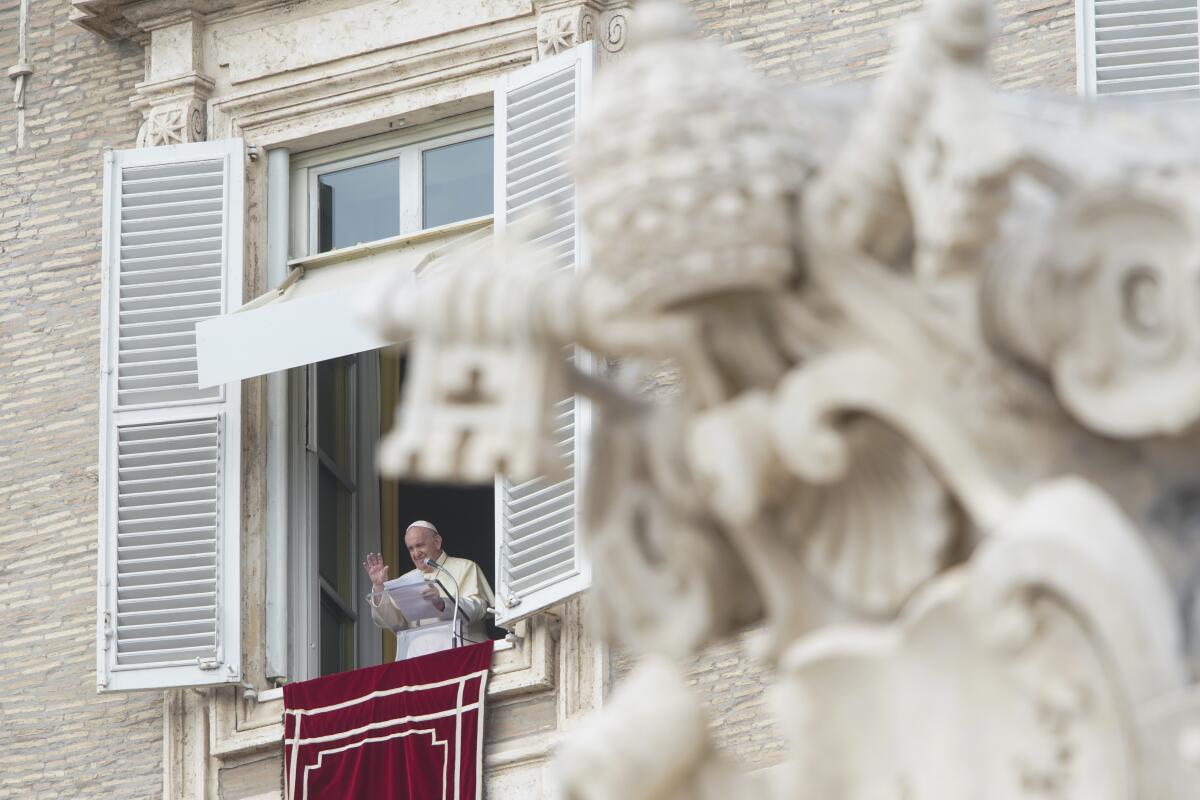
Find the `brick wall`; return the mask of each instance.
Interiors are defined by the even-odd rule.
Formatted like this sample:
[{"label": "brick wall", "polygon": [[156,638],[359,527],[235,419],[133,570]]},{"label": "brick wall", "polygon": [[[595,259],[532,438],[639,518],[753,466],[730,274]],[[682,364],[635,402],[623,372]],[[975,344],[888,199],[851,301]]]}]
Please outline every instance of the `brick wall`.
[{"label": "brick wall", "polygon": [[[138,121],[127,102],[144,69],[139,45],[107,42],[67,23],[67,3],[33,0],[29,59],[36,69],[28,94],[27,147],[16,150],[15,114],[6,89],[0,96],[0,509],[0,621],[6,637],[0,652],[0,798],[149,798],[161,794],[162,723],[160,693],[98,696],[95,692],[94,659],[97,402],[101,156],[104,146],[131,146]],[[795,0],[692,0],[704,30],[743,51],[759,69],[782,79],[827,83],[875,75],[886,62],[892,26],[918,2],[799,2]],[[763,690],[767,681],[735,643],[713,647],[692,665],[691,677],[705,697],[720,741],[750,767],[776,762],[783,746],[771,723]],[[999,82],[1006,87],[1046,87],[1070,90],[1074,84],[1073,3],[1008,0],[1000,4],[1005,26],[994,57]],[[0,6],[0,67],[16,63],[16,2]]]},{"label": "brick wall", "polygon": [[[143,71],[140,45],[108,43],[68,23],[69,3],[33,0],[28,59],[36,69],[28,89],[26,147],[16,149],[16,116],[7,79],[0,94],[0,626],[0,798],[145,798],[161,796],[162,700],[158,693],[98,697],[95,687],[95,617],[100,216],[103,147],[132,145],[138,120],[127,102]],[[17,63],[17,1],[0,3],[0,68]]]},{"label": "brick wall", "polygon": [[[852,0],[838,3],[827,0],[690,0],[702,30],[744,53],[759,70],[782,80],[826,84],[876,76],[887,61],[896,25],[922,7],[920,0]],[[997,83],[1009,89],[1050,88],[1072,91],[1075,84],[1074,0],[1001,0],[996,5],[1002,26],[992,54]]]}]

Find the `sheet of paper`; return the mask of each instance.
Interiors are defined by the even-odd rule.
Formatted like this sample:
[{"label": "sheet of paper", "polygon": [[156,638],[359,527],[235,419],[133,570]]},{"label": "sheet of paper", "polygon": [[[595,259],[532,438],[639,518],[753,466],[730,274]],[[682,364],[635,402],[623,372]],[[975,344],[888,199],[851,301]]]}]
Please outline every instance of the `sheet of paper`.
[{"label": "sheet of paper", "polygon": [[385,582],[384,589],[405,618],[411,622],[424,619],[440,618],[445,612],[441,611],[425,596],[431,587],[436,591],[436,586],[422,577],[420,573],[413,573]]}]

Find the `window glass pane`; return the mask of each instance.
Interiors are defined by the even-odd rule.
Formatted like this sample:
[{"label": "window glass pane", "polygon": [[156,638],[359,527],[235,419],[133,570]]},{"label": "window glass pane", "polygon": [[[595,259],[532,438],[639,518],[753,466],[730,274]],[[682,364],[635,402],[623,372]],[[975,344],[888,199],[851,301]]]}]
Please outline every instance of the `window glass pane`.
[{"label": "window glass pane", "polygon": [[350,411],[352,370],[353,361],[349,359],[333,359],[317,364],[317,443],[319,448],[337,464],[343,467],[348,475],[353,475],[350,467],[352,450],[351,445],[352,428]]},{"label": "window glass pane", "polygon": [[351,622],[331,600],[322,594],[320,609],[320,671],[322,676],[347,670],[353,668],[353,631]]},{"label": "window glass pane", "polygon": [[352,495],[325,466],[319,466],[318,526],[319,573],[348,603],[353,602],[352,594],[351,509]]},{"label": "window glass pane", "polygon": [[399,159],[392,159],[321,174],[318,178],[318,252],[379,240],[399,233]]},{"label": "window glass pane", "polygon": [[493,136],[486,137],[430,149],[423,151],[422,173],[423,187],[423,227],[428,228],[493,213]]}]

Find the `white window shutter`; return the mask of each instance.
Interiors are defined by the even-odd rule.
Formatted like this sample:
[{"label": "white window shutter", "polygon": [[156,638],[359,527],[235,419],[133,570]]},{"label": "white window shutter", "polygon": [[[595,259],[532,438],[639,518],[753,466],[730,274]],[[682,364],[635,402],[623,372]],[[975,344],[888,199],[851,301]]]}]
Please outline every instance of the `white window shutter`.
[{"label": "white window shutter", "polygon": [[1081,93],[1090,96],[1114,96],[1143,95],[1165,99],[1200,98],[1200,29],[1198,23],[1200,0],[1079,0],[1079,81]]},{"label": "white window shutter", "polygon": [[197,388],[195,324],[237,307],[241,301],[244,209],[244,143],[237,139],[106,153],[104,193],[100,418],[97,682],[101,692],[206,685],[240,681],[240,384],[204,389]]},{"label": "white window shutter", "polygon": [[[589,42],[504,76],[495,92],[496,231],[540,208],[550,219],[538,241],[562,270],[584,270],[586,258],[580,235],[574,183],[565,165],[581,110],[589,98],[594,61],[593,45]],[[586,589],[590,582],[590,568],[579,545],[580,489],[583,485],[590,410],[582,397],[563,399],[557,406],[560,451],[569,465],[567,479],[556,483],[542,478],[520,484],[498,479],[496,491],[496,624],[507,625],[560,602]],[[573,351],[565,356],[586,367],[587,353]]]}]

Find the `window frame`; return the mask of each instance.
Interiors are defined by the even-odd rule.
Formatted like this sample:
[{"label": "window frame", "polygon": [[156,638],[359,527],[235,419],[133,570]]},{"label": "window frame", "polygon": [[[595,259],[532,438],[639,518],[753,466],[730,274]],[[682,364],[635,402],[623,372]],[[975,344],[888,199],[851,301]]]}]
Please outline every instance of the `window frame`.
[{"label": "window frame", "polygon": [[423,231],[423,153],[428,150],[494,135],[492,111],[488,110],[462,115],[398,132],[373,136],[299,154],[291,159],[292,254],[298,259],[318,254],[318,180],[321,175],[336,171],[395,158],[399,159],[398,182],[400,217],[397,236],[411,235]]},{"label": "window frame", "polygon": [[[287,463],[283,465],[289,490],[286,501],[287,531],[285,541],[289,612],[286,616],[288,681],[296,681],[320,676],[320,604],[316,484],[318,469],[315,464],[316,427],[315,411],[316,363],[287,371]],[[290,185],[291,249],[293,260],[316,257],[318,237],[318,176],[337,170],[399,157],[401,236],[410,236],[423,230],[423,153],[430,149],[494,135],[491,108],[402,131],[367,137],[294,155],[289,161]],[[355,667],[382,660],[382,639],[365,605],[364,577],[358,565],[370,551],[380,551],[379,481],[358,481],[353,508],[354,549],[353,595],[357,612],[355,627]],[[355,419],[353,438],[357,451],[356,475],[374,474],[374,455],[379,437],[380,415],[390,410],[376,408],[376,419],[365,419],[370,396],[379,397],[378,358],[371,358],[375,368],[364,370],[363,357],[378,351],[360,354],[352,393]]]},{"label": "window frame", "polygon": [[[320,676],[320,610],[322,590],[319,568],[319,525],[318,488],[319,472],[316,418],[317,378],[316,363],[288,371],[289,406],[292,420],[289,442],[289,535],[287,539],[291,612],[288,616],[291,682]],[[368,553],[379,549],[378,480],[360,480],[363,475],[374,475],[374,456],[379,426],[366,417],[372,395],[378,396],[377,350],[353,356],[355,362],[350,388],[352,457],[355,488],[351,512],[352,543],[351,548],[350,591],[355,614],[354,668],[382,659],[382,642],[364,600],[365,590],[359,564]]]}]

